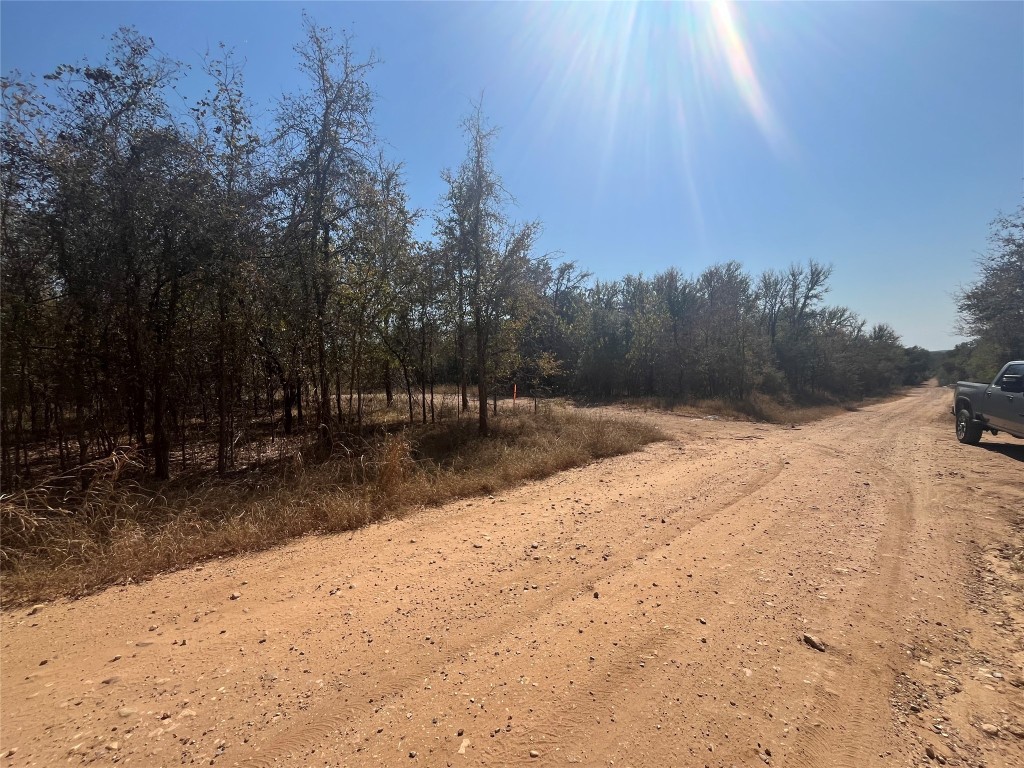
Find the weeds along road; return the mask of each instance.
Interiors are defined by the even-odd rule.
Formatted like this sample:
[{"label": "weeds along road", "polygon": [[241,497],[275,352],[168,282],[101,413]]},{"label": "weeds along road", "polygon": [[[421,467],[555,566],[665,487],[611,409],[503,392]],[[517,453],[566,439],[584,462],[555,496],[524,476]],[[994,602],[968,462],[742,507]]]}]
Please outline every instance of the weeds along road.
[{"label": "weeds along road", "polygon": [[[221,561],[83,599],[3,615],[2,742],[3,765],[75,764],[296,766],[467,765],[779,766],[1024,765],[1024,641],[1022,637],[1024,442],[986,436],[980,448],[956,444],[946,390],[920,389],[902,399],[796,429],[649,414],[675,438],[633,454],[564,473],[500,496],[463,501],[343,536],[305,539],[265,554]],[[825,643],[822,652],[803,642],[805,632]]]}]

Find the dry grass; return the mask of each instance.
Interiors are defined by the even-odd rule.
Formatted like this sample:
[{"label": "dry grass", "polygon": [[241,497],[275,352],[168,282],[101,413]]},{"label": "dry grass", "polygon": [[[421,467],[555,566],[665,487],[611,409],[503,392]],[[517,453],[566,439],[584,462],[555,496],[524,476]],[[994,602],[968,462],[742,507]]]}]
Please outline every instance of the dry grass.
[{"label": "dry grass", "polygon": [[473,422],[451,422],[381,434],[354,447],[339,448],[329,459],[311,465],[309,449],[284,458],[274,467],[252,471],[229,482],[211,479],[187,489],[171,485],[150,489],[115,472],[97,472],[87,492],[75,490],[74,484],[37,488],[0,498],[0,574],[4,607],[64,596],[77,596],[111,584],[135,581],[214,557],[261,550],[304,534],[346,531],[426,505],[436,505],[459,497],[492,492],[605,457],[629,452],[665,437],[651,426],[550,407],[539,416],[523,413],[496,418],[492,438],[479,439]]},{"label": "dry grass", "polygon": [[636,399],[628,401],[623,405],[654,410],[662,410],[677,414],[698,417],[714,416],[731,420],[764,422],[775,424],[804,424],[834,416],[845,412],[856,411],[863,407],[894,400],[905,395],[901,392],[883,397],[869,398],[855,402],[845,402],[827,401],[801,404],[773,398],[755,392],[748,400],[738,401],[723,399],[701,399],[682,402],[677,400],[653,398]]}]

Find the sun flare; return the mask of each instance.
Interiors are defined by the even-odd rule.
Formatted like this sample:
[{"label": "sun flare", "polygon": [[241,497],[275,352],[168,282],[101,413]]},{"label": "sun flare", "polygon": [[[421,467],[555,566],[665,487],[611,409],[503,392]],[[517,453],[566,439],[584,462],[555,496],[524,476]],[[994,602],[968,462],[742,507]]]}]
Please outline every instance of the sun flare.
[{"label": "sun flare", "polygon": [[781,150],[784,140],[781,128],[761,85],[754,63],[733,10],[733,3],[728,0],[717,0],[711,3],[710,14],[713,31],[712,39],[729,68],[735,87],[764,137],[774,149]]},{"label": "sun flare", "polygon": [[641,121],[669,119],[694,142],[696,131],[714,135],[722,120],[733,119],[735,111],[744,113],[774,152],[783,152],[788,141],[759,75],[756,59],[744,33],[743,20],[735,4],[727,0],[716,0],[708,4],[598,3],[569,3],[538,6],[521,41],[522,54],[537,65],[544,86],[560,109],[583,106],[605,119],[606,139],[614,141],[624,130],[642,134]]}]

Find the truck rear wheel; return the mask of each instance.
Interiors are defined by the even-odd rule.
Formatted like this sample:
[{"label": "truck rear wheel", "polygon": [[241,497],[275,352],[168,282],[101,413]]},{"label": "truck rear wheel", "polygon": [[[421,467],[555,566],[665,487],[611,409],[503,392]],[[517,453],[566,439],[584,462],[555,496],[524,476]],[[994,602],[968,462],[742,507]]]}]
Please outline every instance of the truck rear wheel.
[{"label": "truck rear wheel", "polygon": [[966,409],[962,409],[957,413],[956,432],[958,441],[963,444],[976,445],[979,443],[982,433],[982,428],[973,418],[971,413]]}]

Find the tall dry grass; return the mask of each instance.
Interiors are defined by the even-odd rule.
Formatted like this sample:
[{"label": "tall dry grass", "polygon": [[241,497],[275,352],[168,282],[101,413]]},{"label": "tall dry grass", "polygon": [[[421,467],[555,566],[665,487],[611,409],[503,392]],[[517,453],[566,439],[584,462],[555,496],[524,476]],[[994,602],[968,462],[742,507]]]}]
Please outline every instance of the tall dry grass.
[{"label": "tall dry grass", "polygon": [[312,448],[286,457],[273,468],[250,472],[229,481],[211,479],[187,489],[170,485],[153,489],[113,472],[98,472],[84,492],[66,484],[22,491],[0,498],[0,582],[5,607],[58,597],[80,595],[108,585],[138,580],[214,557],[261,550],[305,534],[346,531],[426,505],[436,505],[455,498],[493,492],[597,459],[633,451],[664,436],[647,424],[554,408],[537,415],[522,413],[495,417],[492,437],[479,439],[474,422],[452,422],[387,432],[341,449],[328,459],[311,463]]}]

